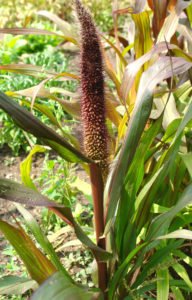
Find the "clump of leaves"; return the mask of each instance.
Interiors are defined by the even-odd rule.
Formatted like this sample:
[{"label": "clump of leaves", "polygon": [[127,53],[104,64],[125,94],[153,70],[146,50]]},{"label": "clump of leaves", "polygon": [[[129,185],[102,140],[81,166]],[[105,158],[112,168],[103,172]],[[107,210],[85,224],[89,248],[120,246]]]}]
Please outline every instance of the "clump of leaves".
[{"label": "clump of leaves", "polygon": [[[81,299],[168,299],[172,295],[177,299],[190,299],[192,285],[189,274],[191,267],[191,258],[185,250],[186,245],[185,241],[192,238],[190,208],[192,196],[191,171],[191,154],[188,150],[192,112],[190,74],[192,59],[189,49],[191,47],[187,32],[191,32],[191,17],[192,5],[184,1],[168,2],[149,1],[145,9],[146,1],[136,1],[136,7],[115,10],[115,41],[100,34],[104,44],[99,43],[99,35],[89,14],[79,1],[75,0],[76,8],[81,25],[82,36],[80,44],[71,25],[54,20],[63,31],[65,40],[81,48],[81,76],[71,73],[56,74],[49,71],[44,72],[44,79],[33,90],[31,107],[43,111],[35,97],[49,95],[51,99],[62,104],[63,109],[76,118],[83,128],[84,147],[75,135],[70,135],[64,131],[61,125],[50,113],[45,113],[58,131],[53,130],[5,94],[0,94],[0,107],[10,114],[20,127],[41,139],[42,144],[49,146],[67,161],[81,164],[89,174],[92,191],[96,239],[92,240],[85,230],[75,220],[71,208],[50,200],[39,193],[31,181],[29,169],[22,178],[24,185],[3,179],[0,180],[0,198],[24,204],[47,207],[65,222],[72,227],[77,237],[91,252],[96,262],[98,279],[96,289],[77,284],[61,263],[52,246],[32,216],[21,206],[17,205],[31,231],[47,256],[46,257],[25,232],[20,225],[14,226],[0,219],[0,229],[15,248],[25,264],[31,276],[40,286],[31,299],[52,298],[62,299],[68,297]],[[43,86],[44,82],[50,78],[69,78],[81,82],[82,92],[80,102],[76,94],[72,94],[76,100],[62,99]],[[125,40],[118,32],[118,14],[131,13],[131,25],[134,29],[125,47]],[[107,73],[113,83],[115,90],[111,90],[112,84],[103,88],[102,58]],[[106,142],[109,150],[102,157],[103,149],[98,147],[99,132],[104,139],[101,145],[106,149]],[[101,161],[107,160],[111,166],[107,175]],[[31,66],[24,66],[22,72],[38,72]],[[29,95],[29,89],[16,92],[21,95]],[[12,70],[21,70],[21,66],[17,65]],[[87,148],[87,142],[91,148],[91,156]],[[99,152],[99,157],[92,155]],[[115,57],[112,65],[111,57]],[[12,67],[4,65],[4,69]],[[28,252],[29,244],[32,251]],[[70,95],[64,90],[65,95]]]}]

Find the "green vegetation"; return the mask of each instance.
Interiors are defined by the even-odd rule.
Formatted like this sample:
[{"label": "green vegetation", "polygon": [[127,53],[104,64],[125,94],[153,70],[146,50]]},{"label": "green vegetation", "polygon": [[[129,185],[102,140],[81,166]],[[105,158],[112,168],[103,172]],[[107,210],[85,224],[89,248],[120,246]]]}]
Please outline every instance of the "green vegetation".
[{"label": "green vegetation", "polygon": [[[1,119],[2,123],[0,145],[8,144],[17,156],[23,148],[28,153],[20,166],[22,184],[4,178],[0,178],[0,198],[14,203],[20,218],[0,219],[0,230],[5,238],[11,245],[3,254],[11,257],[4,267],[15,273],[18,269],[12,256],[17,253],[25,265],[27,273],[20,276],[2,277],[0,281],[0,293],[6,297],[10,294],[14,295],[12,299],[22,299],[29,292],[32,299],[82,299],[131,300],[140,299],[175,300],[192,299],[192,263],[190,253],[192,234],[191,204],[192,200],[192,125],[191,76],[192,58],[190,53],[191,45],[192,4],[182,1],[142,1],[136,4],[123,2],[121,7],[114,7],[113,18],[109,7],[109,1],[92,1],[90,8],[97,25],[101,26],[97,32],[91,18],[80,1],[76,0],[63,20],[49,13],[53,12],[63,16],[59,4],[31,20],[31,26],[0,30],[5,35],[2,41],[0,75],[1,92],[0,97]],[[43,157],[36,180],[32,177],[34,162]],[[71,14],[75,9],[77,15],[74,23]]]}]

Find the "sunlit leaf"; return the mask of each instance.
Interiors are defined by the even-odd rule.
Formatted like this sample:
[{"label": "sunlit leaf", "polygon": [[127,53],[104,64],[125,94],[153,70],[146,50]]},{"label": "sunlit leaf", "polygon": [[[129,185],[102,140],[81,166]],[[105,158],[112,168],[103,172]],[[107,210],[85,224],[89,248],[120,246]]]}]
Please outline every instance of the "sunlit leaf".
[{"label": "sunlit leaf", "polygon": [[21,179],[24,185],[28,187],[36,190],[36,187],[31,178],[31,172],[32,162],[33,156],[37,153],[42,153],[46,151],[47,150],[43,147],[38,145],[35,145],[26,158],[22,161],[20,165],[20,169]]},{"label": "sunlit leaf", "polygon": [[44,10],[42,10],[37,12],[37,15],[45,17],[50,20],[54,22],[63,33],[65,37],[65,39],[77,45],[78,44],[77,39],[77,34],[76,36],[75,31],[71,24],[63,20],[56,15],[51,12]]},{"label": "sunlit leaf", "polygon": [[157,38],[157,42],[165,41],[170,42],[171,38],[174,34],[176,31],[179,21],[179,17],[182,11],[183,10],[190,4],[188,3],[180,0],[178,1],[176,6],[166,18]]},{"label": "sunlit leaf", "polygon": [[168,300],[169,298],[169,273],[168,269],[157,270],[157,300]]},{"label": "sunlit leaf", "polygon": [[16,35],[27,35],[31,34],[40,35],[54,35],[62,37],[64,36],[58,34],[58,33],[36,28],[1,28],[0,31],[0,33]]},{"label": "sunlit leaf", "polygon": [[33,234],[36,240],[37,241],[48,256],[55,267],[56,267],[58,271],[59,269],[72,283],[73,281],[64,267],[61,263],[52,245],[44,234],[39,225],[36,221],[35,219],[30,212],[20,205],[16,204],[16,206],[19,211],[22,215],[27,225]]},{"label": "sunlit leaf", "polygon": [[191,25],[192,25],[192,2],[187,8],[186,10],[187,14],[189,20]]},{"label": "sunlit leaf", "polygon": [[[151,36],[150,23],[149,15],[146,11],[139,14],[133,14],[132,17],[134,21],[135,25],[136,28],[134,29],[136,30],[135,37],[134,45],[135,53],[135,58],[137,59],[146,53],[151,50],[153,44]],[[147,66],[144,65],[144,70],[145,70]]]},{"label": "sunlit leaf", "polygon": [[128,65],[125,70],[124,75],[121,86],[121,93],[124,100],[125,102],[127,98],[130,90],[134,82],[136,76],[138,72],[144,64],[157,54],[161,53],[161,54],[165,53],[166,54],[168,49],[167,48],[168,46],[170,50],[174,48],[177,47],[169,44],[168,45],[164,42],[161,43],[159,43],[153,47],[150,51],[138,59],[134,61],[129,64]]},{"label": "sunlit leaf", "polygon": [[[143,12],[138,14],[133,14],[132,17],[135,24],[135,38],[134,42],[135,58],[138,59],[151,50],[153,43],[151,35],[150,21],[149,17],[149,13],[146,11]],[[135,84],[136,91],[137,90],[139,82],[140,77],[143,71],[147,70],[147,69],[149,65],[148,62],[145,62],[139,71],[136,77]]]},{"label": "sunlit leaf", "polygon": [[175,264],[173,264],[173,268],[178,275],[183,279],[190,289],[191,291],[192,289],[192,281],[191,281],[189,276],[186,270],[181,264],[177,263]]},{"label": "sunlit leaf", "polygon": [[50,276],[57,271],[56,270],[56,269],[48,259],[42,253],[35,245],[33,242],[21,227],[17,227],[13,226],[2,220],[0,220],[0,230],[15,249],[18,254],[24,263],[26,267],[32,278],[40,284],[44,281]]},{"label": "sunlit leaf", "polygon": [[[8,91],[7,90],[6,95],[14,97],[19,95],[20,96],[30,97],[31,98],[34,92],[34,90],[36,86],[35,86],[22,90],[12,91]],[[42,87],[38,90],[38,92],[37,96],[39,97],[46,98],[51,98],[51,94],[48,89],[47,90],[44,86],[40,86]]]},{"label": "sunlit leaf", "polygon": [[[141,78],[137,96],[136,102],[133,113],[131,117],[127,131],[126,138],[116,165],[113,170],[107,184],[105,194],[105,202],[108,210],[108,204],[109,208],[107,218],[108,225],[106,231],[109,229],[110,225],[113,220],[118,204],[121,190],[126,172],[127,172],[130,166],[140,139],[150,114],[152,106],[153,98],[152,94],[153,90],[158,83],[167,78],[171,77],[174,71],[174,74],[178,74],[182,73],[188,69],[192,66],[192,64],[181,58],[173,58],[171,65],[169,57],[161,58],[145,72],[143,73]],[[188,120],[188,117],[185,118]]]},{"label": "sunlit leaf", "polygon": [[49,71],[44,69],[43,67],[31,65],[29,64],[11,64],[7,65],[0,65],[0,70],[5,70],[11,72],[22,73],[20,74],[30,75],[36,77],[43,78],[41,77],[49,78],[57,75],[58,74],[53,71]]},{"label": "sunlit leaf", "polygon": [[191,239],[192,241],[192,231],[184,229],[179,229],[181,230],[177,230],[168,234],[158,237],[158,239],[173,239],[177,238],[186,239]]},{"label": "sunlit leaf", "polygon": [[112,172],[106,187],[105,196],[105,202],[107,206],[106,210],[107,214],[107,220],[106,218],[107,225],[106,230],[108,231],[110,225],[113,220],[118,204],[120,194],[126,173],[131,164],[133,158],[138,144],[151,111],[153,98],[151,94],[147,94],[142,98],[142,102],[138,105],[134,111],[129,124],[126,135],[124,144],[121,150],[121,152],[115,167]]},{"label": "sunlit leaf", "polygon": [[192,184],[190,184],[184,191],[181,196],[177,204],[176,204],[167,212],[158,216],[154,220],[151,224],[148,232],[147,239],[148,240],[154,239],[160,236],[165,233],[170,224],[173,219],[177,214],[179,212],[185,207],[189,204],[192,203]]}]

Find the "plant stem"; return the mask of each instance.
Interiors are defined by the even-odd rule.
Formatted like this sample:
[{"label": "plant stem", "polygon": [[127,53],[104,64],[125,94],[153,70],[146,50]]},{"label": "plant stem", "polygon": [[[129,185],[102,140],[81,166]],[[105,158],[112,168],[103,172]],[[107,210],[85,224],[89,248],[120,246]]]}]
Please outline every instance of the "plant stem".
[{"label": "plant stem", "polygon": [[[104,188],[102,176],[100,168],[97,164],[93,163],[91,164],[90,165],[90,176],[92,191],[94,210],[95,226],[97,243],[101,248],[105,249],[105,238],[103,237],[104,229],[104,217],[103,200],[103,196]],[[107,299],[106,288],[107,290],[107,265],[106,263],[97,261],[98,269],[98,282],[99,288],[103,291],[105,299]]]}]

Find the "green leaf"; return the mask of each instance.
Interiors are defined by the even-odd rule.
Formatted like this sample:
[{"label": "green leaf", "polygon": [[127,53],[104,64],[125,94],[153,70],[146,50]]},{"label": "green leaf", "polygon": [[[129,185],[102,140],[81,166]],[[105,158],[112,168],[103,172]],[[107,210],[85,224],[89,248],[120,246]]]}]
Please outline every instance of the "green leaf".
[{"label": "green leaf", "polygon": [[[38,111],[42,112],[44,115],[48,117],[52,124],[56,126],[61,129],[62,129],[59,123],[51,110],[51,109],[48,108],[47,105],[42,104],[35,102],[33,106],[33,108],[37,110]],[[31,107],[31,103],[29,101],[21,99],[23,105],[24,103],[26,106]],[[7,92],[6,94],[8,94]]]},{"label": "green leaf", "polygon": [[[143,197],[143,200],[141,201],[139,206],[136,211],[137,213],[137,223],[140,225],[137,225],[139,232],[146,222],[149,222],[149,216],[151,208],[152,205],[157,194],[158,188],[163,185],[162,184],[164,178],[171,172],[171,168],[175,165],[175,161],[179,148],[181,141],[182,133],[185,127],[189,122],[191,119],[192,107],[192,103],[191,103],[188,108],[181,122],[180,123],[176,133],[168,150],[163,152],[163,154],[158,161],[155,167],[151,178],[147,185],[154,179],[155,179],[153,183],[150,190],[148,190],[148,194],[146,194],[147,199]],[[159,176],[154,177],[156,172],[156,174],[160,171]],[[157,228],[159,228],[160,229],[161,228],[157,226]],[[145,191],[145,186],[144,189]]]},{"label": "green leaf", "polygon": [[186,12],[187,10],[187,15],[191,25],[192,27],[192,4],[191,4],[187,7]]},{"label": "green leaf", "polygon": [[73,300],[93,300],[94,298],[100,300],[104,298],[100,297],[99,296],[100,292],[96,293],[92,292],[82,287],[82,288],[74,284],[71,284],[67,279],[63,277],[62,273],[57,272],[57,273],[52,276],[42,285],[40,287],[33,295],[30,300],[45,300],[43,299],[50,300],[62,300],[66,299]]},{"label": "green leaf", "polygon": [[31,171],[33,155],[34,155],[37,153],[42,153],[46,151],[47,150],[43,147],[38,145],[35,145],[26,158],[26,159],[23,160],[20,165],[20,169],[21,179],[24,185],[32,189],[36,190],[36,187],[32,180],[30,174],[31,176]]},{"label": "green leaf", "polygon": [[61,263],[52,245],[42,231],[35,219],[30,212],[20,205],[16,204],[16,206],[19,211],[22,215],[27,225],[33,234],[36,240],[40,245],[44,251],[48,256],[53,264],[57,269],[58,270],[64,273],[65,276],[68,277],[71,282],[73,282],[73,281],[70,276]]},{"label": "green leaf", "polygon": [[148,234],[146,239],[149,240],[157,238],[166,232],[170,224],[173,219],[177,214],[179,212],[185,207],[189,204],[192,203],[192,184],[190,184],[184,191],[181,196],[177,204],[172,207],[169,211],[165,213],[160,215],[154,219],[149,228]]},{"label": "green leaf", "polygon": [[181,264],[177,263],[176,264],[172,264],[174,265],[172,266],[175,271],[185,282],[190,289],[191,291],[192,289],[192,282],[189,277],[189,276],[186,271],[184,267]]},{"label": "green leaf", "polygon": [[171,286],[171,289],[173,293],[173,294],[175,297],[175,299],[184,300],[185,300],[184,296],[183,295],[178,287],[173,286],[172,288]]},{"label": "green leaf", "polygon": [[[135,31],[136,29],[134,45],[136,60],[144,54],[151,50],[153,44],[152,40],[151,35],[150,23],[149,12],[145,11],[144,12],[137,14],[132,14],[132,17],[135,24]],[[146,69],[147,65],[148,64],[144,65],[144,70]]]},{"label": "green leaf", "polygon": [[[187,62],[184,58],[173,57],[171,65],[169,57],[161,57],[158,61],[142,74],[138,91],[135,107],[129,123],[125,140],[117,161],[116,165],[110,175],[106,186],[105,195],[105,204],[108,209],[106,221],[106,227],[105,232],[108,232],[113,221],[116,209],[118,206],[119,199],[125,176],[131,164],[140,140],[142,134],[151,111],[153,99],[152,95],[154,87],[163,80],[172,76],[173,71],[175,75],[183,73],[191,67],[192,63]],[[186,125],[190,120],[191,116],[192,102],[182,122],[180,125],[173,142],[177,141],[179,144],[178,138]],[[175,152],[177,149],[175,146]]]},{"label": "green leaf", "polygon": [[90,162],[90,160],[85,156],[80,151],[76,149],[70,144],[62,137],[60,136],[50,128],[44,124],[25,109],[10,98],[4,94],[0,92],[0,108],[1,108],[6,111],[21,128],[39,138],[40,138],[48,144],[52,142],[56,143],[64,147],[65,149],[65,158],[69,161],[73,162],[77,162],[81,161]]},{"label": "green leaf", "polygon": [[178,250],[175,250],[173,254],[181,259],[187,264],[190,266],[192,266],[192,258],[183,252],[177,249]]},{"label": "green leaf", "polygon": [[165,133],[161,140],[164,142],[168,143],[172,141],[177,130],[182,120],[183,119],[176,119],[174,120],[170,123],[166,129]]},{"label": "green leaf", "polygon": [[9,241],[16,251],[24,263],[27,268],[28,271],[33,279],[37,281],[39,284],[41,283],[54,273],[56,272],[56,269],[48,259],[42,253],[35,245],[31,239],[27,235],[21,227],[18,228],[13,226],[2,220],[0,220],[0,231],[4,234],[5,238]]},{"label": "green leaf", "polygon": [[13,181],[8,179],[2,178],[0,178],[0,198],[4,199],[5,200],[16,202],[24,204],[31,206],[35,206],[56,207],[63,207],[63,205],[62,205],[50,200],[36,191],[32,189]]},{"label": "green leaf", "polygon": [[28,291],[28,290],[36,288],[37,284],[35,281],[28,278],[22,278],[15,276],[7,276],[0,278],[0,295],[21,295]]},{"label": "green leaf", "polygon": [[[125,183],[125,192],[123,188],[121,193],[117,217],[115,223],[116,235],[116,246],[120,253],[119,256],[120,262],[122,257],[125,258],[131,250],[135,247],[136,233],[136,227],[134,221],[134,215],[137,209],[140,199],[136,197],[139,189],[142,184],[143,186],[144,166],[144,162],[150,158],[146,155],[150,146],[161,129],[162,117],[152,123],[149,129],[145,131],[141,139],[141,141],[138,147],[132,163],[128,172],[126,176]],[[144,185],[143,189],[148,186]],[[147,189],[150,190],[150,185]]]},{"label": "green leaf", "polygon": [[157,270],[157,300],[168,300],[169,298],[169,273],[168,269]]},{"label": "green leaf", "polygon": [[[142,270],[139,274],[136,280],[132,286],[133,290],[134,289],[138,287],[145,282],[149,275],[147,274],[154,273],[156,270],[161,268],[161,264],[164,264],[171,261],[171,265],[172,263],[172,258],[170,254],[172,251],[180,246],[180,241],[175,241],[171,244],[169,244],[157,250],[156,251],[149,259],[147,263],[143,265],[143,257],[142,253],[140,258],[139,256],[133,268],[133,270],[134,270],[139,267],[143,266]],[[154,244],[152,243],[148,243],[147,248],[149,244],[150,248],[154,248]]]},{"label": "green leaf", "polygon": [[180,124],[172,142],[172,146],[175,142],[179,137],[183,131],[184,129],[191,120],[192,110],[192,101],[187,108],[186,111],[186,112],[181,123]]},{"label": "green leaf", "polygon": [[114,295],[115,292],[117,287],[120,283],[120,281],[122,281],[126,274],[130,263],[133,258],[147,243],[144,243],[139,246],[138,246],[133,250],[130,253],[125,259],[121,265],[119,266],[117,270],[114,274],[109,284],[109,299],[113,299]]},{"label": "green leaf", "polygon": [[138,144],[140,139],[151,111],[152,104],[153,98],[151,94],[145,94],[140,105],[137,105],[130,121],[125,140],[125,142],[121,150],[121,152],[116,165],[111,175],[110,181],[108,181],[107,186],[107,191],[105,191],[105,203],[110,205],[107,213],[106,224],[106,232],[108,231],[115,213],[118,203],[121,191],[125,176],[131,164]]},{"label": "green leaf", "polygon": [[188,153],[181,153],[179,154],[181,157],[186,167],[187,168],[191,178],[192,180],[192,152]]},{"label": "green leaf", "polygon": [[188,239],[192,240],[192,231],[184,229],[179,229],[181,230],[177,230],[168,234],[158,237],[157,239],[174,239],[178,238],[183,239]]}]

